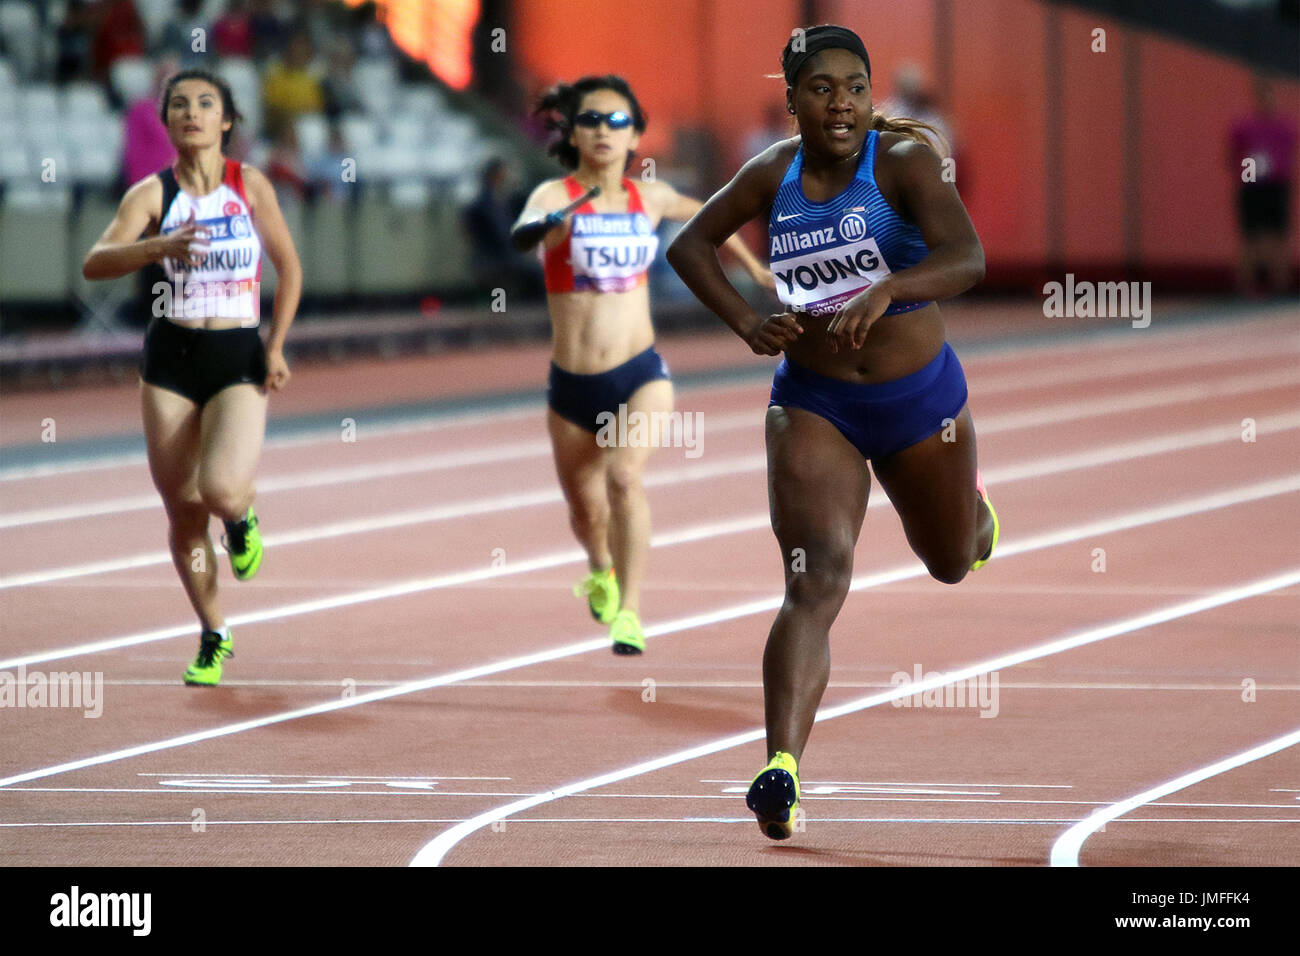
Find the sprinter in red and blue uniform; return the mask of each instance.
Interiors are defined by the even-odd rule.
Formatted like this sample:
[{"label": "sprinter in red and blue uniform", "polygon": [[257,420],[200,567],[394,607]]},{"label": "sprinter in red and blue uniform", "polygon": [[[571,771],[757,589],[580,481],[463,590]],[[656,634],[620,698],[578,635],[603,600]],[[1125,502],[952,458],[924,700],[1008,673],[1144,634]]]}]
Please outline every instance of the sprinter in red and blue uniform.
[{"label": "sprinter in red and blue uniform", "polygon": [[[561,135],[549,150],[573,173],[540,184],[531,195],[515,226],[516,245],[523,250],[540,241],[553,331],[553,346],[548,388],[548,424],[559,478],[569,507],[571,528],[588,553],[589,573],[575,588],[597,620],[609,625],[614,652],[639,655],[646,646],[638,612],[650,538],[650,515],[641,477],[651,446],[611,443],[600,436],[631,431],[601,428],[615,416],[652,416],[673,411],[673,390],[666,365],[655,349],[646,275],[658,249],[656,230],[661,219],[688,220],[702,205],[655,178],[625,176],[646,123],[642,110],[626,81],[616,76],[593,76],[557,86],[544,96],[538,109]],[[757,282],[771,288],[771,274],[736,236],[726,242]],[[594,188],[600,194],[563,217],[558,213]],[[550,216],[550,228],[534,228]]]}]

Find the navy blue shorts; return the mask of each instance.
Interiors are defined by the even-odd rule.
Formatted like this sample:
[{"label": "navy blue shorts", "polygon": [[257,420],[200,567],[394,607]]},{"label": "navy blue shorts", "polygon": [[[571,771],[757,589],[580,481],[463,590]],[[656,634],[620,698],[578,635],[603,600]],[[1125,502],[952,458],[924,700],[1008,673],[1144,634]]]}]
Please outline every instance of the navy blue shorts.
[{"label": "navy blue shorts", "polygon": [[921,441],[940,430],[960,413],[967,400],[967,385],[961,365],[946,341],[938,356],[921,370],[893,381],[876,384],[857,384],[821,375],[783,358],[777,369],[771,391],[770,406],[797,407],[816,414],[832,423],[867,459],[885,458]]},{"label": "navy blue shorts", "polygon": [[141,377],[144,382],[179,393],[201,407],[218,392],[231,385],[245,383],[263,386],[267,375],[265,347],[255,326],[213,330],[183,327],[157,316],[150,323],[145,334],[144,352],[140,368]]},{"label": "navy blue shorts", "polygon": [[599,431],[598,415],[604,412],[617,413],[620,404],[624,404],[643,385],[653,380],[670,378],[668,367],[653,345],[624,363],[603,373],[591,374],[576,374],[566,371],[551,363],[547,392],[548,405],[561,417],[595,434]]}]

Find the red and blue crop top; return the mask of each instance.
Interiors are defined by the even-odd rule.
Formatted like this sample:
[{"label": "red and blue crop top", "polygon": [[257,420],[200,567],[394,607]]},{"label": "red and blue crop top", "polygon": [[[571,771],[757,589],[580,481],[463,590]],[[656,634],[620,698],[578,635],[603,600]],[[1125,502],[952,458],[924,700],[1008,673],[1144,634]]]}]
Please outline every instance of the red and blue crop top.
[{"label": "red and blue crop top", "polygon": [[[628,210],[622,213],[596,212],[589,202],[578,208],[571,217],[569,232],[564,241],[549,249],[543,247],[540,252],[544,266],[547,293],[562,293],[578,291],[625,292],[646,283],[646,274],[657,252],[658,238],[634,182],[625,178],[621,181],[628,194]],[[571,175],[563,181],[570,199],[577,199],[587,190]]]}]

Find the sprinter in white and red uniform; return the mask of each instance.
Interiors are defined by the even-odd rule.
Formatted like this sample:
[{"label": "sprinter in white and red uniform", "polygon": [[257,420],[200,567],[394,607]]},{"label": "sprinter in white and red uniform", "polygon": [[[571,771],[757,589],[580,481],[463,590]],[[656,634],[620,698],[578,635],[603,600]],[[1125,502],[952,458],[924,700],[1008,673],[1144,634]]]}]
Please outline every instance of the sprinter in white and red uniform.
[{"label": "sprinter in white and red uniform", "polygon": [[[702,204],[659,181],[627,178],[625,174],[646,122],[638,102],[625,81],[617,76],[593,76],[557,86],[543,97],[538,110],[561,135],[549,150],[573,173],[544,182],[533,191],[515,227],[516,246],[525,250],[540,239],[554,336],[548,392],[548,426],[573,531],[588,553],[590,573],[574,590],[587,598],[593,617],[610,625],[614,652],[633,655],[645,650],[638,606],[650,539],[650,514],[641,478],[650,447],[601,447],[601,414],[649,415],[672,412],[673,392],[666,366],[654,348],[646,275],[657,251],[655,231],[661,219],[688,220]],[[772,276],[736,236],[727,243],[755,279],[771,289]],[[601,193],[567,217],[557,213],[597,185]],[[550,230],[533,228],[550,217]]]},{"label": "sprinter in white and red uniform", "polygon": [[[87,279],[113,279],[161,262],[168,282],[155,288],[141,369],[143,414],[151,474],[169,515],[172,558],[201,625],[200,649],[184,677],[188,684],[214,685],[220,681],[223,659],[233,656],[231,636],[217,603],[217,565],[208,527],[211,514],[223,520],[227,533],[225,543],[236,578],[252,578],[261,564],[262,546],[253,505],[255,472],[264,439],[268,390],[281,390],[290,379],[282,348],[300,298],[303,272],[270,183],[261,172],[222,155],[238,115],[228,86],[220,78],[201,70],[187,70],[170,78],[161,101],[161,117],[179,157],[174,166],[141,180],[128,190],[112,223],[86,256],[82,272]],[[259,334],[261,257],[264,248],[279,277],[270,332],[265,346]]]}]

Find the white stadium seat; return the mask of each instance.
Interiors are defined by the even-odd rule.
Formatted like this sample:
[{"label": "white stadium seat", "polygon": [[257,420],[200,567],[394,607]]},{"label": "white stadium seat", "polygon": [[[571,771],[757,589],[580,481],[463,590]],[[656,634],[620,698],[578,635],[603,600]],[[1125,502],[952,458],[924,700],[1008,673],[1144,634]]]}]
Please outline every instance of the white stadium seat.
[{"label": "white stadium seat", "polygon": [[361,60],[354,68],[354,81],[356,89],[365,109],[373,115],[387,115],[390,111],[398,88],[395,65],[390,60]]},{"label": "white stadium seat", "polygon": [[4,38],[6,50],[20,79],[32,78],[36,73],[40,44],[39,25],[34,5],[24,0],[4,0],[0,5],[0,33]]},{"label": "white stadium seat", "polygon": [[327,151],[329,131],[328,123],[323,115],[318,113],[300,115],[295,122],[299,149],[304,163],[310,163]]},{"label": "white stadium seat", "polygon": [[71,83],[62,91],[63,111],[70,117],[101,116],[109,111],[107,98],[102,88],[98,85],[86,82]]},{"label": "white stadium seat", "polygon": [[152,89],[153,81],[153,68],[147,60],[137,57],[124,57],[114,62],[110,68],[110,82],[119,95],[128,103],[140,98],[153,96],[156,92]]},{"label": "white stadium seat", "polygon": [[378,131],[376,123],[369,117],[357,115],[345,115],[341,121],[344,142],[349,150],[358,151],[364,151],[373,148],[378,139]]},{"label": "white stadium seat", "polygon": [[34,168],[30,165],[26,149],[12,140],[1,140],[0,145],[0,181],[8,183],[17,180],[25,180],[34,177]]}]

